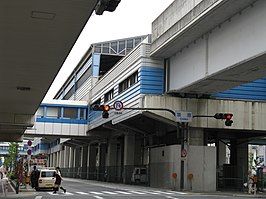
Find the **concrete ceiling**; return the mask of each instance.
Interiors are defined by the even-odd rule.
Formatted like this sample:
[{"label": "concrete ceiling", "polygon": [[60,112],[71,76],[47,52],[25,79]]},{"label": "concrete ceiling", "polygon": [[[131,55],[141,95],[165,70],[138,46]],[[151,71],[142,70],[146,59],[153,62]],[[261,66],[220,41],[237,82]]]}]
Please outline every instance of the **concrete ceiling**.
[{"label": "concrete ceiling", "polygon": [[0,101],[0,140],[8,140],[15,133],[23,133],[26,127],[31,125],[32,120],[29,118],[33,116],[69,53],[83,28],[94,10],[98,0],[2,0],[0,3],[0,25],[1,29],[0,34],[0,88],[1,92]]}]

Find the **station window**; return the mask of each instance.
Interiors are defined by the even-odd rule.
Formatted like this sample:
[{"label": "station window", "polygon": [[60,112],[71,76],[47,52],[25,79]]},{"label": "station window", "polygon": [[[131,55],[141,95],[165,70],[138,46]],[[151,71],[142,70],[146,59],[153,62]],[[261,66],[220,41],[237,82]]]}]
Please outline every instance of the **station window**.
[{"label": "station window", "polygon": [[58,107],[47,107],[46,113],[46,117],[49,118],[60,118],[61,113],[61,109]]},{"label": "station window", "polygon": [[86,109],[82,108],[80,110],[80,120],[86,120],[86,118],[84,116],[85,111],[86,113]]},{"label": "station window", "polygon": [[37,111],[37,114],[36,114],[38,118],[43,118],[44,116],[44,107],[39,107]]},{"label": "station window", "polygon": [[112,99],[113,97],[114,90],[113,89],[111,90],[107,93],[104,95],[104,102],[106,102]]},{"label": "station window", "polygon": [[76,108],[65,107],[64,110],[63,116],[64,118],[73,119],[77,119],[78,117],[78,109]]},{"label": "station window", "polygon": [[122,82],[119,84],[119,93],[123,92],[125,90],[133,85],[138,82],[138,72],[136,72],[134,73]]}]

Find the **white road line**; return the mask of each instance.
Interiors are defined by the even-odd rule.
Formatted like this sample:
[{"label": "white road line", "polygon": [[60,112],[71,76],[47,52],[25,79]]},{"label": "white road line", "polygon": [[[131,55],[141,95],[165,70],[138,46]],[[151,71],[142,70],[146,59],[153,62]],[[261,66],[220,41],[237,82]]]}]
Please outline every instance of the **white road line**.
[{"label": "white road line", "polygon": [[129,192],[141,195],[146,194],[146,193],[135,191],[131,191]]},{"label": "white road line", "polygon": [[83,192],[74,192],[82,195],[89,195],[89,193]]},{"label": "white road line", "polygon": [[35,199],[42,199],[42,196],[36,196]]},{"label": "white road line", "polygon": [[67,192],[65,193],[63,194],[65,195],[75,195],[73,193]]},{"label": "white road line", "polygon": [[94,192],[92,191],[89,193],[99,195],[103,195],[103,193],[99,192]]},{"label": "white road line", "polygon": [[53,192],[48,192],[48,194],[53,195],[60,195],[57,193],[54,194]]},{"label": "white road line", "polygon": [[126,194],[127,195],[131,195],[132,193],[121,191],[114,191],[117,193]]},{"label": "white road line", "polygon": [[175,193],[161,191],[156,191],[154,192],[164,194],[171,195]]},{"label": "white road line", "polygon": [[178,194],[186,195],[187,193],[175,191],[168,191],[170,192]]},{"label": "white road line", "polygon": [[166,198],[173,199],[178,199],[180,198],[176,198],[171,196],[166,196]]},{"label": "white road line", "polygon": [[104,199],[102,197],[98,196],[92,196],[98,199]]},{"label": "white road line", "polygon": [[104,193],[112,195],[117,195],[118,193],[107,191],[101,191]]},{"label": "white road line", "polygon": [[157,193],[149,191],[142,191],[142,192],[155,195],[159,195],[161,193]]}]

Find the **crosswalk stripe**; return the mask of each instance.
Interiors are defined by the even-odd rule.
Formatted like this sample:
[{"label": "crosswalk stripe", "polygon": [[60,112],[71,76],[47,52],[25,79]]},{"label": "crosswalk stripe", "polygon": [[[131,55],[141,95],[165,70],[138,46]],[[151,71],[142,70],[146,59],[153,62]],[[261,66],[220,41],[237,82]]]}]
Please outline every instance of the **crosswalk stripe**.
[{"label": "crosswalk stripe", "polygon": [[65,193],[63,194],[65,195],[75,195],[73,193],[67,192]]},{"label": "crosswalk stripe", "polygon": [[149,194],[158,195],[161,193],[157,193],[149,191],[142,191]]},{"label": "crosswalk stripe", "polygon": [[115,191],[115,192],[128,195],[132,194],[132,193],[121,191]]},{"label": "crosswalk stripe", "polygon": [[118,193],[106,191],[102,191],[102,192],[107,194],[114,195],[118,194]]},{"label": "crosswalk stripe", "polygon": [[131,191],[129,192],[141,195],[146,194],[146,193],[135,191]]},{"label": "crosswalk stripe", "polygon": [[82,195],[89,195],[89,193],[81,192],[75,192]]},{"label": "crosswalk stripe", "polygon": [[163,194],[167,194],[171,195],[175,193],[161,191],[154,191],[157,193]]},{"label": "crosswalk stripe", "polygon": [[178,194],[186,195],[188,193],[174,191],[168,191],[170,192]]},{"label": "crosswalk stripe", "polygon": [[99,192],[94,192],[92,191],[89,193],[99,195],[103,195],[103,193]]},{"label": "crosswalk stripe", "polygon": [[53,192],[48,192],[48,194],[53,195],[60,195],[57,193],[54,194]]}]

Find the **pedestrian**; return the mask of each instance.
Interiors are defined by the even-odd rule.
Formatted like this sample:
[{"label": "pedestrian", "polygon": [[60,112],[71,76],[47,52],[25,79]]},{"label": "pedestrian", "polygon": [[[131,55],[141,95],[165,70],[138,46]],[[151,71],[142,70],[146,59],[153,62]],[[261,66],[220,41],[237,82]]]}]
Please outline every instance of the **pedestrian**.
[{"label": "pedestrian", "polygon": [[36,188],[38,184],[39,173],[38,170],[37,171],[35,164],[33,167],[33,171],[32,171],[30,176],[31,178],[31,184],[32,188]]},{"label": "pedestrian", "polygon": [[54,176],[56,180],[55,181],[53,191],[54,195],[59,189],[59,188],[63,190],[64,192],[65,193],[66,193],[66,189],[64,189],[61,185],[62,178],[60,168],[58,167],[56,167],[56,171],[54,172]]}]

